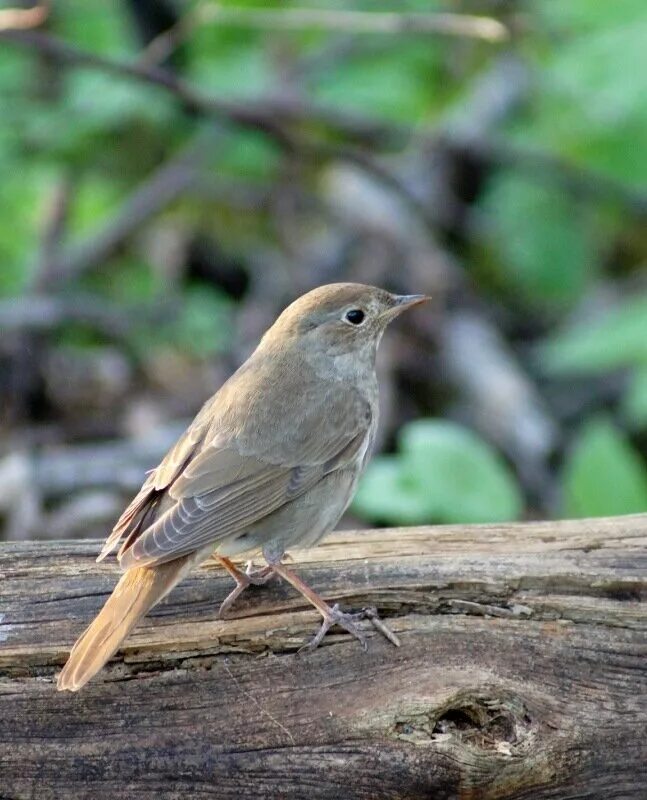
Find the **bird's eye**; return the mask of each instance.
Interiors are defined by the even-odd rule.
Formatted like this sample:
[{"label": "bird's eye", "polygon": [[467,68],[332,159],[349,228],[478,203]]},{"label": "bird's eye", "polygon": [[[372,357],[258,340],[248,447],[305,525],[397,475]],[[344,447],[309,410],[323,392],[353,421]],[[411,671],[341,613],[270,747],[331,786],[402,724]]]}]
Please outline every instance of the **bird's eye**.
[{"label": "bird's eye", "polygon": [[360,325],[364,321],[365,317],[364,312],[360,309],[351,309],[346,313],[345,318],[347,321],[354,325]]}]

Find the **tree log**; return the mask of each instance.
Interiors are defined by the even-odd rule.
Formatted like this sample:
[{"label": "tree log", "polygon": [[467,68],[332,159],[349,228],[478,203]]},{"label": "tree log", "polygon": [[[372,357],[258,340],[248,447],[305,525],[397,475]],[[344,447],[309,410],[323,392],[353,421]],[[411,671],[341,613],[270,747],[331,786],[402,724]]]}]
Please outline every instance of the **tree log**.
[{"label": "tree log", "polygon": [[0,550],[0,798],[249,798],[366,799],[557,800],[647,798],[647,515],[607,519],[479,526],[457,526],[334,533],[317,549],[292,554],[300,574],[325,596],[353,609],[375,605],[403,642],[398,649],[374,632],[367,652],[337,628],[314,653],[296,653],[317,628],[317,616],[291,588],[276,581],[244,592],[227,621],[216,621],[217,607],[232,585],[223,571],[210,563],[186,580],[136,629],[117,656],[94,681],[77,694],[57,693],[53,680],[73,641],[100,608],[118,576],[115,564],[95,564],[97,542],[9,543]]}]

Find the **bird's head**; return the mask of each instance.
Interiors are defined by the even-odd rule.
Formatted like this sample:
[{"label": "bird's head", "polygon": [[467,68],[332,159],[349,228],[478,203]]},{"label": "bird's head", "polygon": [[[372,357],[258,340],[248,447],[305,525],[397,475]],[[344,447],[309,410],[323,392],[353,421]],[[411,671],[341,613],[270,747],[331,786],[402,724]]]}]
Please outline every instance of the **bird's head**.
[{"label": "bird's head", "polygon": [[335,357],[350,355],[362,360],[367,358],[374,359],[377,346],[387,325],[404,311],[429,299],[426,295],[396,295],[376,287],[352,283],[339,283],[321,286],[303,295],[286,308],[263,338],[263,344],[281,344],[288,346],[306,347],[313,353]]}]

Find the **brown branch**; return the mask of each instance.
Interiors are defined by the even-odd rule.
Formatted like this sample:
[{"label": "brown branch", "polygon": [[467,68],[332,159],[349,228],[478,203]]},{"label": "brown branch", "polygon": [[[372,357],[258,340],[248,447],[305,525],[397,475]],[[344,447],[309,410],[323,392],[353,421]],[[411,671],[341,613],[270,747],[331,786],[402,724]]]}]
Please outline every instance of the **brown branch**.
[{"label": "brown branch", "polygon": [[74,184],[71,174],[66,174],[58,178],[53,187],[45,209],[40,251],[37,267],[34,271],[30,287],[33,292],[37,293],[46,288],[56,277],[53,273],[56,269],[56,262],[67,225]]},{"label": "brown branch", "polygon": [[30,8],[10,8],[0,10],[0,31],[7,30],[25,30],[35,28],[41,25],[48,19],[50,12],[50,1],[39,4]]},{"label": "brown branch", "polygon": [[[71,296],[31,295],[4,299],[0,299],[0,331],[3,337],[13,333],[35,333],[52,330],[67,322],[86,323],[110,337],[125,338],[135,326],[143,321],[157,322],[173,310],[172,305],[166,303],[153,309],[140,306],[128,308],[110,303],[104,298],[86,293],[76,293]],[[1,349],[4,342],[0,342]]]},{"label": "brown branch", "polygon": [[[163,68],[137,63],[124,63],[78,49],[60,40],[37,31],[0,31],[0,40],[35,49],[65,65],[96,69],[162,88],[202,115],[222,120],[266,133],[284,148],[293,149],[296,142],[288,126],[296,124],[318,125],[348,141],[383,148],[403,147],[409,144],[460,147],[480,156],[525,172],[533,176],[561,181],[565,188],[597,201],[612,200],[641,215],[647,210],[647,193],[634,189],[607,177],[575,165],[551,153],[534,151],[501,141],[495,142],[478,132],[471,132],[451,121],[445,130],[416,131],[407,126],[368,118],[345,110],[321,106],[298,96],[239,102],[208,96]],[[322,152],[330,157],[334,150],[334,145],[322,146]],[[308,147],[311,153],[318,148]]]},{"label": "brown branch", "polygon": [[287,146],[285,125],[306,123],[320,125],[337,135],[368,143],[393,143],[394,134],[405,135],[406,128],[398,129],[395,125],[366,118],[350,112],[324,106],[298,98],[288,97],[238,102],[206,95],[195,87],[163,68],[140,63],[125,63],[79,49],[52,36],[36,31],[12,31],[0,31],[0,40],[37,50],[64,65],[98,70],[161,88],[174,96],[188,108],[208,117],[212,117],[263,132],[271,136],[280,144]]},{"label": "brown branch", "polygon": [[276,31],[297,31],[313,29],[355,36],[359,34],[414,35],[444,35],[482,39],[491,42],[501,42],[509,39],[509,31],[502,23],[490,17],[448,13],[422,13],[368,12],[353,10],[337,10],[294,8],[281,8],[269,9],[226,6],[216,3],[201,3],[182,17],[175,25],[160,34],[148,45],[143,54],[142,63],[155,64],[163,62],[200,26],[214,23],[220,27],[249,28]]},{"label": "brown branch", "polygon": [[316,29],[330,32],[399,35],[405,34],[435,34],[482,39],[491,42],[500,42],[509,39],[509,32],[505,25],[490,17],[438,12],[432,13],[368,12],[358,10],[299,8],[253,8],[226,6],[216,3],[209,3],[204,6],[201,15],[203,21],[216,23],[222,26],[287,31],[298,31],[306,29]]},{"label": "brown branch", "polygon": [[126,240],[140,229],[142,225],[165,208],[184,193],[196,178],[205,141],[194,142],[159,168],[122,203],[114,217],[108,220],[99,231],[95,231],[83,240],[63,250],[59,250],[50,263],[46,286],[61,280],[73,279],[87,270],[104,262],[113,255]]},{"label": "brown branch", "polygon": [[455,137],[450,140],[440,137],[437,141],[442,141],[451,148],[464,149],[475,157],[498,166],[503,166],[527,174],[535,180],[556,183],[570,193],[595,202],[609,202],[616,203],[640,217],[647,217],[647,192],[611,177],[572,162],[559,155],[512,143],[493,136],[475,138],[467,138]]}]

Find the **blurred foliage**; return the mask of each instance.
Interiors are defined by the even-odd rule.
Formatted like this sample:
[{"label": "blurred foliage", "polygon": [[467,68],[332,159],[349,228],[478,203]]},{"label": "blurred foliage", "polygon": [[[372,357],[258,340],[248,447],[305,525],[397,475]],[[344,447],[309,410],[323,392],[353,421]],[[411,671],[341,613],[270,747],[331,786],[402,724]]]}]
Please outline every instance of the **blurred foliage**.
[{"label": "blurred foliage", "polygon": [[520,298],[530,307],[559,308],[576,301],[599,268],[599,252],[594,233],[594,222],[590,213],[573,208],[569,199],[558,187],[539,184],[509,171],[501,171],[492,179],[482,199],[484,212],[492,219],[492,245],[496,252],[497,278],[501,291]]},{"label": "blurred foliage", "polygon": [[644,511],[647,506],[647,474],[638,454],[627,441],[624,435],[609,419],[595,418],[588,421],[579,432],[564,469],[564,510],[566,516],[602,516]]},{"label": "blurred foliage", "polygon": [[572,158],[574,163],[590,166],[610,176],[641,186],[647,182],[647,152],[640,145],[647,127],[647,107],[644,102],[645,76],[647,72],[647,53],[644,43],[647,32],[647,10],[642,0],[622,0],[612,3],[593,3],[588,0],[569,0],[568,4],[545,0],[533,5],[537,13],[537,22],[543,21],[550,36],[537,53],[539,91],[536,95],[533,111],[519,127],[519,134]]},{"label": "blurred foliage", "polygon": [[[551,512],[579,515],[647,510],[644,433],[647,428],[647,296],[643,279],[647,248],[643,217],[617,199],[647,187],[647,6],[643,0],[485,3],[359,2],[352,7],[365,10],[497,12],[519,29],[510,44],[500,46],[439,36],[346,36],[319,30],[286,32],[220,27],[213,21],[196,25],[179,45],[174,69],[205,94],[239,101],[288,95],[434,134],[468,103],[475,86],[505,48],[528,67],[531,88],[495,132],[496,141],[521,150],[518,158],[480,165],[461,199],[469,209],[458,230],[437,232],[437,238],[465,270],[481,308],[501,325],[509,344],[565,433],[554,460],[562,505]],[[278,221],[277,186],[295,183],[315,196],[330,158],[291,159],[264,131],[205,121],[161,89],[97,70],[58,68],[49,59],[2,43],[0,59],[0,298],[28,294],[41,266],[43,230],[57,186],[71,185],[61,246],[73,245],[99,233],[137,187],[205,127],[216,128],[217,139],[200,172],[210,191],[187,193],[160,212],[151,230],[139,231],[104,263],[56,289],[63,297],[80,289],[135,314],[134,322],[117,337],[136,370],[156,347],[174,350],[190,362],[205,363],[232,350],[234,313],[247,302],[242,288],[232,292],[220,275],[233,265],[251,282],[259,280],[259,261],[270,271],[280,262],[284,282],[298,286],[290,270],[299,258],[298,236],[315,241],[330,222],[299,219],[287,236]],[[535,500],[488,438],[457,424],[426,419],[402,428],[396,454],[376,457],[357,495],[354,511],[369,520],[392,523],[499,521],[539,512]],[[55,4],[47,30],[77,47],[118,60],[136,61],[144,48],[133,23],[132,3],[64,0]],[[112,337],[64,320],[51,337],[53,342],[99,349]],[[594,396],[574,422],[555,400],[560,387],[587,385],[594,381]],[[415,408],[420,416],[453,412],[442,389],[435,397],[432,387]],[[196,244],[208,239],[222,259],[207,275],[193,255]],[[227,180],[237,189],[266,192],[271,201],[230,204]],[[181,243],[160,253],[145,239],[164,228]],[[568,185],[562,164],[596,186],[592,193]],[[546,168],[524,165],[523,149],[549,156]],[[609,399],[605,381],[620,372],[623,387]],[[152,324],[151,316],[168,301],[176,310]],[[305,133],[335,138],[306,122]],[[182,13],[196,8],[197,3],[176,3]],[[299,7],[276,1],[260,7]],[[321,7],[346,8],[342,3],[321,3]]]},{"label": "blurred foliage", "polygon": [[647,366],[643,366],[634,373],[631,379],[623,398],[622,405],[623,416],[632,427],[642,429],[647,429]]},{"label": "blurred foliage", "polygon": [[603,373],[616,368],[647,365],[647,297],[626,299],[620,308],[575,326],[555,336],[543,346],[543,364],[552,372],[564,374]]},{"label": "blurred foliage", "polygon": [[630,378],[621,401],[621,415],[630,426],[638,429],[647,427],[647,296],[624,300],[620,307],[605,314],[600,318],[577,324],[566,330],[557,334],[544,344],[541,352],[544,368],[551,373],[564,376],[603,375],[611,370],[630,369]]},{"label": "blurred foliage", "polygon": [[494,522],[518,519],[522,509],[521,495],[513,475],[497,452],[467,429],[454,423],[436,420],[419,420],[402,427],[397,455],[375,457],[369,465],[354,502],[354,508],[360,515],[376,522],[395,524],[401,523],[414,525],[435,522]]}]

